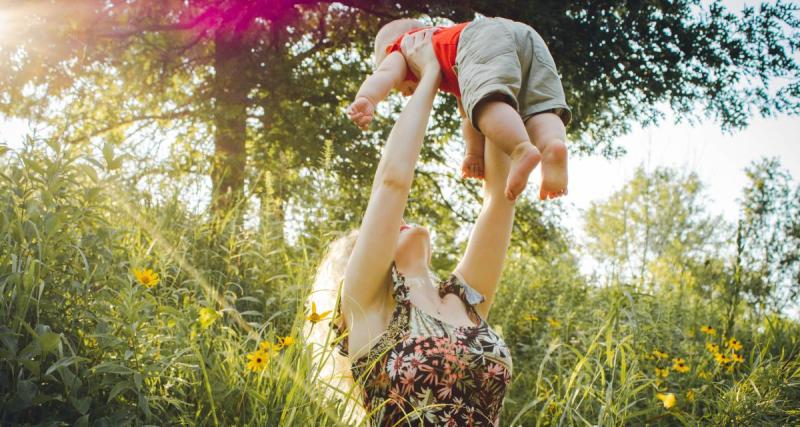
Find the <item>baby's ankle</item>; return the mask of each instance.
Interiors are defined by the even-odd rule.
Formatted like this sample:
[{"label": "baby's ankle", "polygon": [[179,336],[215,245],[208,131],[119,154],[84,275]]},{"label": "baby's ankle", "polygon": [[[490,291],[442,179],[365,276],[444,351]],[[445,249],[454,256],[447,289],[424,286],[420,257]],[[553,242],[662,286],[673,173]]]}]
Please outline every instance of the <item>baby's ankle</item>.
[{"label": "baby's ankle", "polygon": [[511,160],[517,160],[525,156],[532,154],[538,154],[539,150],[531,143],[528,141],[520,143],[514,148],[510,154]]},{"label": "baby's ankle", "polygon": [[541,153],[544,153],[550,149],[557,146],[562,146],[567,147],[564,141],[560,139],[552,139],[548,140],[546,139],[541,140],[536,147]]}]

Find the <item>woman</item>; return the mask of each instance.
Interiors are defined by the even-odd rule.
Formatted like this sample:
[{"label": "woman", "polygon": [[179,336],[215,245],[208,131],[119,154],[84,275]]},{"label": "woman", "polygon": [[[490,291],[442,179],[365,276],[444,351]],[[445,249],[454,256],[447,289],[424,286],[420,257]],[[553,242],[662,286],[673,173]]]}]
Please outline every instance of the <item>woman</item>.
[{"label": "woman", "polygon": [[[421,77],[418,86],[391,132],[375,175],[372,192],[359,232],[337,242],[322,267],[311,299],[320,311],[331,309],[331,305],[321,305],[335,293],[337,276],[344,275],[337,328],[342,333],[341,348],[348,357],[366,410],[375,424],[480,425],[497,425],[504,395],[511,377],[511,359],[507,346],[485,321],[497,288],[513,222],[514,206],[503,195],[510,160],[492,144],[486,144],[486,170],[483,207],[469,241],[465,255],[449,279],[437,281],[428,270],[432,252],[429,231],[423,227],[406,223],[403,216],[440,75],[439,66],[430,44],[430,32],[420,32],[403,39],[402,47],[410,66]],[[336,370],[342,370],[345,360],[332,360]],[[336,266],[348,260],[344,271]]]}]

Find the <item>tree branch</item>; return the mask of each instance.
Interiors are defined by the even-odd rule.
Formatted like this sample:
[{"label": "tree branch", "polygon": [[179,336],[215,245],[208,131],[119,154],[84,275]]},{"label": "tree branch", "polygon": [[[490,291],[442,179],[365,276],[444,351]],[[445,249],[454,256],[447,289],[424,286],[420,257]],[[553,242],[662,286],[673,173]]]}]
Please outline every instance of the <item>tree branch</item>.
[{"label": "tree branch", "polygon": [[176,111],[158,115],[147,115],[134,117],[105,127],[90,134],[79,137],[69,141],[68,144],[75,144],[80,143],[127,125],[143,121],[152,120],[172,120],[189,115],[195,111],[189,110],[183,110],[181,111]]},{"label": "tree branch", "polygon": [[158,24],[138,27],[114,30],[108,32],[96,34],[101,37],[114,38],[126,38],[148,32],[188,31],[196,27],[208,19],[213,16],[214,12],[218,12],[216,7],[209,7],[193,18],[185,22],[181,22],[172,24]]},{"label": "tree branch", "polygon": [[397,14],[393,14],[382,11],[377,10],[371,7],[375,3],[372,1],[348,0],[350,1],[339,1],[343,4],[353,8],[359,9],[365,12],[382,18],[389,19],[398,19],[408,16],[401,13]]}]

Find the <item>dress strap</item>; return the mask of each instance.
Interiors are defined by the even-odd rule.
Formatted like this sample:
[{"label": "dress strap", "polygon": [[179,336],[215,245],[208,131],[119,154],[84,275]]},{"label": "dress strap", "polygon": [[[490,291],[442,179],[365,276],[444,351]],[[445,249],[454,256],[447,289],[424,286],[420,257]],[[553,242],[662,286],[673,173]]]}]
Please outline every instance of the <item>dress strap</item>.
[{"label": "dress strap", "polygon": [[459,296],[468,307],[473,307],[485,301],[485,297],[479,292],[466,283],[455,271],[449,278],[440,285],[439,290],[439,295],[442,299],[447,293],[453,293]]},{"label": "dress strap", "polygon": [[396,264],[392,261],[391,270],[391,278],[393,289],[393,295],[397,303],[407,304],[410,302],[409,297],[409,289],[405,281],[405,276],[397,270]]}]

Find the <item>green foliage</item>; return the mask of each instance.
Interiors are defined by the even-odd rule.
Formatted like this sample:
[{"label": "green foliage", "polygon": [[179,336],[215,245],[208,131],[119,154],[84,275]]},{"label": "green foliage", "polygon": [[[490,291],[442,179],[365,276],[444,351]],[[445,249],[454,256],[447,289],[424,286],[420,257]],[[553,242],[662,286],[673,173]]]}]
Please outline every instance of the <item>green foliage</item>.
[{"label": "green foliage", "polygon": [[[342,425],[342,407],[324,400],[300,332],[305,313],[304,300],[322,251],[337,231],[351,227],[348,221],[331,221],[288,241],[278,237],[266,217],[259,227],[237,224],[238,215],[211,219],[191,212],[176,194],[160,204],[125,183],[113,167],[118,155],[108,150],[95,158],[78,149],[30,141],[24,149],[2,153],[0,185],[0,422],[4,425],[66,424],[79,425],[198,424],[203,425]],[[597,287],[579,271],[575,255],[567,251],[563,237],[540,241],[533,255],[524,245],[515,244],[489,322],[506,338],[514,357],[514,378],[501,421],[506,425],[595,424],[796,424],[800,418],[796,403],[800,397],[800,325],[794,320],[741,306],[735,312],[740,350],[727,349],[721,329],[727,315],[727,304],[703,293],[720,275],[717,261],[693,267],[698,285],[678,295],[666,286],[642,289],[623,282]],[[273,347],[264,370],[248,371],[247,355],[288,335],[298,342],[281,349]],[[723,354],[742,354],[743,362],[721,366],[706,348],[707,343],[717,344]],[[152,287],[143,286],[133,272],[151,268],[160,280]],[[689,372],[671,371],[666,378],[656,376],[655,369],[672,368],[676,357],[684,358]],[[667,411],[655,396],[657,392],[674,393],[678,404]],[[703,325],[718,327],[714,337],[700,332]],[[654,349],[669,355],[664,359],[654,357]],[[453,267],[445,257],[437,268]]]},{"label": "green foliage", "polygon": [[[717,249],[725,231],[720,218],[711,217],[704,212],[704,188],[695,174],[681,176],[675,170],[659,169],[648,174],[640,167],[624,188],[614,193],[605,201],[593,203],[586,213],[585,230],[588,237],[586,246],[589,254],[599,262],[608,280],[615,282],[628,282],[643,286],[656,287],[661,286],[670,287],[678,283],[691,286],[695,282],[693,274],[706,268],[714,256],[725,256]],[[701,260],[709,260],[700,268],[695,268]]]},{"label": "green foliage", "polygon": [[784,170],[777,159],[765,159],[753,165],[746,171],[750,182],[744,190],[740,228],[741,263],[743,267],[742,275],[746,277],[746,286],[743,290],[755,304],[769,304],[778,311],[785,308],[786,303],[797,299],[800,294],[800,184],[792,190],[792,179],[788,171]]},{"label": "green foliage", "polygon": [[[230,233],[228,223],[208,223],[198,227],[198,218],[174,202],[155,208],[122,185],[109,167],[75,152],[30,144],[24,152],[4,155],[0,194],[2,198],[0,266],[0,344],[0,384],[0,418],[2,424],[66,422],[81,425],[132,425],[171,422],[211,423],[211,419],[277,425],[273,409],[286,403],[277,400],[305,382],[294,376],[278,382],[245,374],[244,355],[262,339],[273,339],[278,331],[290,336],[303,308],[299,306],[313,259],[318,259],[313,241],[302,245],[302,252],[288,249],[266,236],[250,232]],[[153,268],[161,279],[150,289],[136,281],[134,269]],[[200,310],[208,306],[222,317],[205,330],[199,321]],[[291,348],[283,357],[302,364],[305,356]],[[306,407],[303,419],[314,419],[318,411]],[[272,405],[259,406],[266,396],[272,396]],[[251,407],[257,410],[245,417],[242,412]],[[286,362],[286,373],[295,369]]]}]

